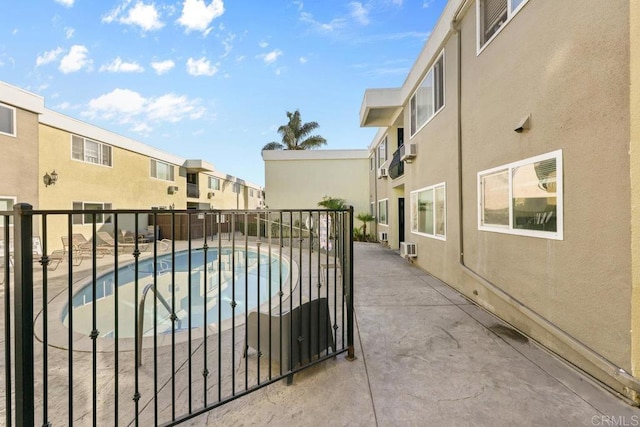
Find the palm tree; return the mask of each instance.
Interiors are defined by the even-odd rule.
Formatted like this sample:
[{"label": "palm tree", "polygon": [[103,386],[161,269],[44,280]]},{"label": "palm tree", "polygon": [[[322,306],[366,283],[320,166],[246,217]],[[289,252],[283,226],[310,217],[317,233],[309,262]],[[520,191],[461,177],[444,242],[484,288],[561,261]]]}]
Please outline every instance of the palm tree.
[{"label": "palm tree", "polygon": [[356,218],[364,223],[363,224],[362,230],[363,228],[363,236],[366,240],[367,232],[367,223],[372,221],[375,219],[371,214],[367,213],[359,213]]},{"label": "palm tree", "polygon": [[317,148],[326,144],[326,139],[318,135],[309,136],[310,133],[319,127],[318,123],[314,121],[302,124],[299,111],[298,109],[294,113],[288,112],[286,113],[289,120],[288,124],[279,127],[278,132],[282,137],[282,143],[276,142],[270,142],[263,147],[263,150],[303,150]]},{"label": "palm tree", "polygon": [[329,210],[342,210],[346,208],[346,203],[344,199],[339,198],[335,198],[325,195],[319,203],[318,201],[318,206],[322,207]]}]

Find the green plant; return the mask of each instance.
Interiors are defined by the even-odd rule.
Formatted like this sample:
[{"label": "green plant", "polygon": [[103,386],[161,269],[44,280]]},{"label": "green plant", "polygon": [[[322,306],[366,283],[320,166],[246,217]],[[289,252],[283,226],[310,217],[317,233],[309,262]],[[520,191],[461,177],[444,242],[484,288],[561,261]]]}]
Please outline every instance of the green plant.
[{"label": "green plant", "polygon": [[372,222],[375,218],[374,216],[369,213],[360,213],[355,217],[362,222],[363,222],[362,231],[362,235],[366,237],[367,235],[367,223]]},{"label": "green plant", "polygon": [[329,196],[324,196],[320,202],[318,202],[318,206],[331,210],[342,210],[346,208],[346,203],[344,199],[338,198],[333,198]]},{"label": "green plant", "polygon": [[306,123],[302,123],[299,110],[297,110],[293,113],[289,112],[286,113],[289,120],[287,124],[279,127],[278,132],[282,137],[282,142],[270,142],[263,147],[263,150],[303,150],[317,148],[326,144],[326,139],[318,135],[313,135],[309,136],[312,131],[319,127],[318,123],[314,121]]}]

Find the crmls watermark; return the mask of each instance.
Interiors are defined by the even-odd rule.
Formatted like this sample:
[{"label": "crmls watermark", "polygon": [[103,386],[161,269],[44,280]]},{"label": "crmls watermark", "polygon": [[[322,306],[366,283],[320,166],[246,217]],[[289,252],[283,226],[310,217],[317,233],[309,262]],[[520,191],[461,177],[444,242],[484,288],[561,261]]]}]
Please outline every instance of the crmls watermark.
[{"label": "crmls watermark", "polygon": [[596,415],[591,418],[592,426],[602,426],[609,427],[607,426],[625,427],[640,426],[640,415],[622,416]]}]

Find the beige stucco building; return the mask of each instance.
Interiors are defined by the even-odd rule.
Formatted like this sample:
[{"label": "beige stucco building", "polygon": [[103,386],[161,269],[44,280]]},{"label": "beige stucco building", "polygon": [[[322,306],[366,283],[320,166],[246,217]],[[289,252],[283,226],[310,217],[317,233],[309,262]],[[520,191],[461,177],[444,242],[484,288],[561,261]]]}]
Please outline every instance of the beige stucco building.
[{"label": "beige stucco building", "polygon": [[637,2],[590,2],[587,8],[583,1],[495,0],[450,0],[401,88],[367,89],[361,109],[361,125],[380,128],[370,147],[370,202],[375,206],[378,233],[412,262],[464,293],[467,297],[624,395],[640,402],[640,265],[637,208],[640,204],[640,158],[638,154],[640,113],[638,53],[640,11]]},{"label": "beige stucco building", "polygon": [[369,212],[369,187],[367,179],[368,155],[367,150],[264,150],[262,154],[265,166],[265,187],[266,197],[265,202],[269,209],[319,209],[318,203],[325,196],[344,199],[347,205],[352,205],[356,215],[361,212]]},{"label": "beige stucco building", "polygon": [[[159,209],[257,209],[263,206],[263,191],[261,187],[217,170],[211,163],[201,159],[186,159],[45,108],[43,98],[0,81],[0,142],[3,146],[0,192],[0,210],[10,210],[15,203],[28,203],[41,210],[95,209],[135,209],[142,210]],[[52,218],[48,226],[50,249],[55,249],[62,244],[59,236],[66,234],[68,228],[63,217]],[[92,226],[89,216],[75,215],[73,223],[74,231],[90,235]],[[113,232],[113,227],[107,216],[100,215],[96,221],[100,229]],[[133,217],[123,216],[118,228],[132,231],[135,227]],[[146,228],[149,215],[140,215],[138,229]],[[55,174],[58,180],[51,184],[46,178]]]}]

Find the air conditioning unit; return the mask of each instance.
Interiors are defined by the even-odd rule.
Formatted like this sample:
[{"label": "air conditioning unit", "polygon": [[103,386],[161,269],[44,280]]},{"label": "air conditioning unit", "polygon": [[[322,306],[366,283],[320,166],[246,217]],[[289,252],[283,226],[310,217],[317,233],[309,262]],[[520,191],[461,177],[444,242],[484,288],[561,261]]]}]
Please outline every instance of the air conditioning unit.
[{"label": "air conditioning unit", "polygon": [[388,240],[388,233],[386,232],[381,231],[380,233],[379,231],[379,238],[378,240],[382,242],[387,242]]},{"label": "air conditioning unit", "polygon": [[207,198],[211,199],[212,198],[216,195],[215,194],[214,192],[208,192],[207,194]]},{"label": "air conditioning unit", "polygon": [[385,178],[389,177],[388,176],[388,172],[386,168],[379,168],[378,171],[378,176],[377,174],[378,179]]},{"label": "air conditioning unit", "polygon": [[168,189],[168,194],[173,194],[178,192],[178,186],[169,186]]},{"label": "air conditioning unit", "polygon": [[404,145],[400,147],[400,160],[409,163],[411,162],[411,159],[415,158],[417,155],[417,144],[411,143],[407,144],[404,144]]},{"label": "air conditioning unit", "polygon": [[401,242],[400,245],[400,255],[405,258],[416,258],[417,256],[417,247],[416,243],[406,242]]}]

